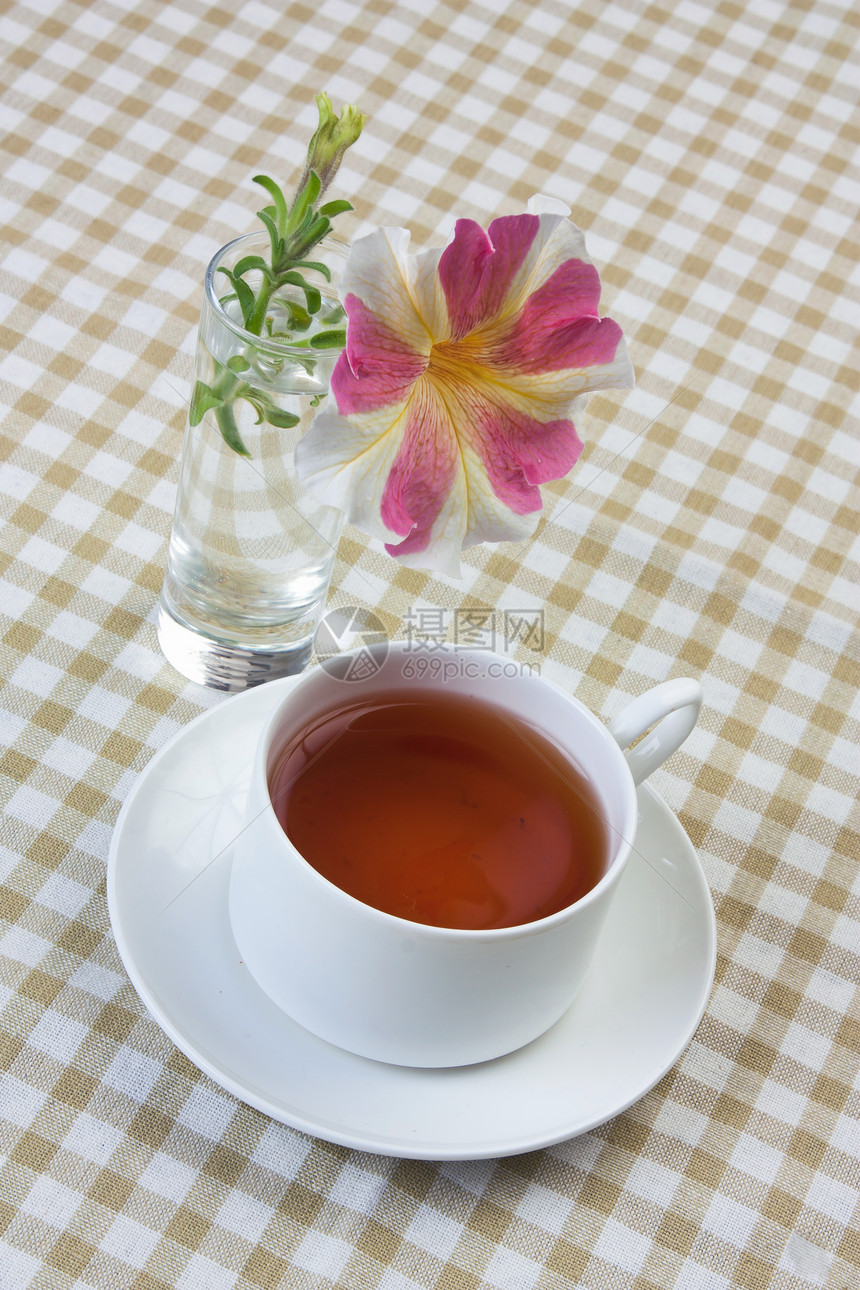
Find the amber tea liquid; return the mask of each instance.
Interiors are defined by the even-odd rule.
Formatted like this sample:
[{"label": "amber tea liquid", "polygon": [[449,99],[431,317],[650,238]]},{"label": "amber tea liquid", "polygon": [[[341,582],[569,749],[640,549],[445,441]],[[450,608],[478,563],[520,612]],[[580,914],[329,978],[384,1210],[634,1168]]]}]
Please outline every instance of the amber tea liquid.
[{"label": "amber tea liquid", "polygon": [[280,823],[300,854],[327,879],[363,902],[408,920],[450,928],[490,929],[529,923],[565,908],[593,888],[606,870],[608,851],[607,829],[593,788],[552,743],[505,710],[460,695],[409,690],[382,694],[320,715],[288,742],[270,775],[270,794]]}]

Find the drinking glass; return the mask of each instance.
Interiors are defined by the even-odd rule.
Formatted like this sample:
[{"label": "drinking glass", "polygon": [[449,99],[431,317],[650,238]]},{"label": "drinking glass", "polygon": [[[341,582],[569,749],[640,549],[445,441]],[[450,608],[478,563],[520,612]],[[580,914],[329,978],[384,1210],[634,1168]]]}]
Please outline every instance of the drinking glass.
[{"label": "drinking glass", "polygon": [[302,670],[312,655],[314,633],[324,606],[343,520],[342,512],[309,498],[297,480],[293,463],[294,448],[328,393],[330,376],[340,349],[314,348],[314,332],[344,325],[335,286],[346,249],[334,241],[315,249],[315,257],[331,267],[332,282],[313,269],[302,273],[322,294],[322,306],[300,344],[288,343],[277,333],[299,315],[306,298],[296,286],[270,306],[271,325],[261,337],[245,329],[237,296],[220,268],[232,269],[250,255],[266,253],[266,234],[251,234],[231,242],[217,253],[206,270],[192,394],[182,452],[176,504],[158,613],[158,639],[165,657],[186,677],[219,690],[234,691]]}]

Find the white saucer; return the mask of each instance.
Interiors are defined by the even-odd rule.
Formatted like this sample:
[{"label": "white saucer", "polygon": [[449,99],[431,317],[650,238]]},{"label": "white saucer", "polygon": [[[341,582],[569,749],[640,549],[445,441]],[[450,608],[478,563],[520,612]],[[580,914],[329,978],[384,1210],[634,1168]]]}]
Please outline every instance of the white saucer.
[{"label": "white saucer", "polygon": [[695,852],[675,816],[651,788],[639,790],[640,821],[635,848],[608,919],[588,978],[571,1010],[543,1037],[514,1054],[476,1066],[442,1070],[418,1070],[388,1066],[348,1054],[310,1035],[287,1017],[262,993],[244,967],[231,935],[226,901],[232,842],[240,829],[250,764],[263,716],[295,682],[291,677],[236,695],[196,718],[153,758],[123,806],[112,841],[108,873],[108,902],[117,945],[131,979],[155,1019],[178,1047],[223,1088],[276,1120],[332,1142],[380,1154],[425,1159],[471,1159],[529,1152],[575,1136],[615,1116],[646,1093],[674,1064],[693,1035],[707,1003],[715,971],[716,928],[709,891]]}]

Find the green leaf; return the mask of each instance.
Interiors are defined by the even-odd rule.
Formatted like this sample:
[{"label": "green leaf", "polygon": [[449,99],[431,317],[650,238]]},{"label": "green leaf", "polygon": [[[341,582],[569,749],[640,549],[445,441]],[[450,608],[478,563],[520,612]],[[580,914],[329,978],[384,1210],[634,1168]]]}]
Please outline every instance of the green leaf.
[{"label": "green leaf", "polygon": [[251,365],[250,361],[244,356],[240,354],[234,354],[227,362],[226,366],[233,372],[242,372],[247,370]]},{"label": "green leaf", "polygon": [[345,329],[330,329],[332,330],[321,331],[309,338],[309,342],[312,348],[317,349],[324,349],[343,348],[346,343],[346,333]]},{"label": "green leaf", "polygon": [[271,278],[271,272],[268,264],[260,255],[249,255],[241,259],[236,265],[234,269],[234,274],[239,275],[243,275],[249,271],[254,269],[262,271],[267,277]]},{"label": "green leaf", "polygon": [[240,278],[235,278],[234,283],[242,312],[243,318],[243,325],[247,327],[255,305],[255,297],[253,292],[249,286]]},{"label": "green leaf", "polygon": [[231,404],[225,404],[216,410],[216,419],[223,438],[226,444],[239,455],[250,458],[251,455],[241,438],[235,419]]},{"label": "green leaf", "polygon": [[286,230],[289,214],[285,197],[279,186],[269,176],[261,175],[254,176],[253,181],[267,190],[274,201],[274,216],[279,234],[283,235]]},{"label": "green leaf", "polygon": [[300,230],[301,236],[301,249],[298,254],[315,245],[325,237],[331,229],[331,223],[327,218],[316,217]]},{"label": "green leaf", "polygon": [[254,409],[257,414],[255,424],[261,424],[267,413],[267,407],[263,401],[251,396],[247,391],[242,393],[239,397],[243,397]]},{"label": "green leaf", "polygon": [[279,428],[291,428],[298,424],[300,420],[299,416],[293,414],[276,408],[267,408],[265,412],[266,420],[272,425]]},{"label": "green leaf", "polygon": [[297,302],[280,301],[287,306],[290,314],[289,323],[289,330],[285,332],[276,332],[275,334],[289,341],[290,337],[289,331],[306,331],[312,321],[312,317],[308,310]]},{"label": "green leaf", "polygon": [[315,171],[311,170],[304,186],[294,203],[284,232],[292,232],[299,227],[319,195],[321,188],[321,180]]},{"label": "green leaf", "polygon": [[[297,353],[292,356],[294,361],[304,369],[309,375],[313,376],[318,366],[318,360],[309,353],[305,356]],[[308,345],[308,341],[304,340],[296,343],[294,348],[298,349],[302,348],[307,349]]]},{"label": "green leaf", "polygon": [[263,222],[268,230],[271,242],[273,263],[277,262],[283,253],[284,247],[284,242],[280,235],[279,231],[271,217],[264,210],[257,212],[258,216]]},{"label": "green leaf", "polygon": [[339,214],[354,210],[354,208],[351,203],[343,199],[337,199],[321,206],[318,211],[319,215],[331,218]]},{"label": "green leaf", "polygon": [[194,427],[201,422],[206,413],[214,408],[223,407],[223,398],[215,391],[205,383],[198,381],[194,386],[189,414],[189,424]]},{"label": "green leaf", "polygon": [[233,285],[242,313],[244,327],[248,327],[248,322],[255,305],[255,296],[249,285],[240,277],[226,268],[220,266],[218,271],[225,274]]},{"label": "green leaf", "polygon": [[302,290],[305,296],[308,310],[311,314],[316,314],[321,307],[322,300],[320,291],[315,287],[305,281],[299,272],[289,271],[280,276],[279,285],[293,285]]},{"label": "green leaf", "polygon": [[297,260],[292,262],[291,267],[299,268],[316,271],[326,278],[327,283],[331,281],[331,272],[327,265],[322,262],[317,261]]}]

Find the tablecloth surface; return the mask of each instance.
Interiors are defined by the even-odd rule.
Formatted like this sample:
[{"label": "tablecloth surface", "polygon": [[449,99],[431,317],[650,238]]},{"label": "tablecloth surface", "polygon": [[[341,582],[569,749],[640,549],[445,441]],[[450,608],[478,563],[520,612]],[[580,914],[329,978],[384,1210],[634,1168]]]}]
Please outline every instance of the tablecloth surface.
[{"label": "tablecloth surface", "polygon": [[[2,847],[0,851],[0,1287],[210,1290],[339,1287],[387,1290],[557,1290],[576,1285],[623,1290],[855,1290],[860,1282],[857,723],[858,246],[860,30],[856,8],[839,0],[625,0],[428,0],[220,0],[20,0],[2,7],[0,258]],[[603,280],[602,309],[624,326],[637,374],[636,389],[595,395],[583,423],[586,451],[568,479],[544,486],[544,519],[529,543],[471,549],[460,580],[402,568],[377,543],[346,527],[329,604],[376,613],[390,636],[433,642],[466,629],[567,687],[606,720],[647,686],[674,675],[700,678],[706,699],[696,731],[652,781],[695,845],[717,912],[716,983],[697,1033],[667,1074],[628,1109],[580,1136],[512,1157],[440,1162],[362,1152],[309,1136],[254,1110],[195,1068],[148,1014],[125,972],[109,923],[105,879],[110,838],[123,802],[160,747],[223,697],[180,678],[158,651],[154,619],[170,528],[204,266],[219,245],[254,227],[259,170],[290,183],[298,171],[323,89],[369,116],[336,181],[356,209],[340,226],[350,239],[383,225],[408,227],[414,249],[442,245],[461,216],[487,223],[543,193],[569,204]]]}]

